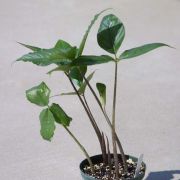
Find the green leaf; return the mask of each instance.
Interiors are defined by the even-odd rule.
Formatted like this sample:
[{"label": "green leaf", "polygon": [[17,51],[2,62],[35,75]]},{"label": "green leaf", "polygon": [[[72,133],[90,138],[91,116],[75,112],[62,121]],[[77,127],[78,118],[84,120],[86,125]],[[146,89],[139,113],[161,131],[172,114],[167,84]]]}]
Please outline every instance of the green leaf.
[{"label": "green leaf", "polygon": [[96,86],[100,96],[102,106],[105,106],[106,104],[106,85],[102,83],[96,83]]},{"label": "green leaf", "polygon": [[83,77],[84,77],[87,71],[87,66],[82,66],[78,67],[80,72],[82,76]]},{"label": "green leaf", "polygon": [[43,110],[41,111],[43,112],[41,112],[39,117],[41,126],[41,130],[40,131],[41,135],[43,138],[44,139],[50,141],[51,141],[52,136],[53,137],[55,129],[55,120],[53,115],[49,109],[47,108]]},{"label": "green leaf", "polygon": [[26,91],[26,96],[27,98],[30,102],[40,106],[47,106],[49,102],[50,90],[47,85],[43,82],[41,84],[30,89]]},{"label": "green leaf", "polygon": [[[29,53],[23,56],[16,61],[18,61],[31,62],[37,65],[41,66],[45,66],[55,63],[53,64],[58,64],[66,65],[72,62],[69,58],[67,53],[62,52],[60,49],[54,48],[52,49],[43,49],[43,50],[31,53]],[[70,54],[70,51],[69,52]]]},{"label": "green leaf", "polygon": [[55,48],[58,48],[66,50],[67,49],[71,49],[72,47],[70,44],[63,40],[58,40],[55,46]]},{"label": "green leaf", "polygon": [[69,126],[71,121],[72,121],[72,118],[67,115],[61,107],[57,104],[53,103],[50,108],[51,111],[54,117],[56,122],[63,125],[64,126]]},{"label": "green leaf", "polygon": [[153,44],[148,44],[138,47],[127,50],[123,52],[120,56],[120,60],[123,59],[127,59],[139,56],[149,52],[150,51],[151,51],[157,48],[164,46],[168,46],[168,45],[161,43],[151,43]]},{"label": "green leaf", "polygon": [[120,47],[125,36],[125,29],[123,24],[115,15],[111,14],[106,16],[102,19],[98,32],[97,37],[97,39],[99,46],[108,52],[114,54],[116,54],[119,48]]},{"label": "green leaf", "polygon": [[88,27],[88,28],[85,33],[82,40],[80,45],[79,48],[77,57],[82,55],[82,53],[84,49],[85,44],[89,33],[93,25],[100,15],[106,11],[110,9],[111,8],[107,9],[106,9],[95,15],[93,19]]},{"label": "green leaf", "polygon": [[18,42],[19,44],[33,51],[37,51],[41,50],[41,48],[29,45]]},{"label": "green leaf", "polygon": [[107,63],[111,61],[113,61],[115,60],[111,57],[107,55],[103,55],[99,56],[90,55],[88,56],[80,56],[76,59],[73,61],[72,65],[77,66],[85,66],[98,64]]},{"label": "green leaf", "polygon": [[54,48],[56,49],[56,48],[61,50],[63,53],[67,54],[67,57],[72,60],[75,58],[77,50],[77,48],[76,46],[72,47],[70,44],[63,40],[58,40]]},{"label": "green leaf", "polygon": [[87,70],[87,66],[80,66],[82,67],[75,66],[77,67],[72,67],[70,71],[69,75],[73,81],[74,83],[80,87],[83,81],[83,78]]},{"label": "green leaf", "polygon": [[75,57],[77,50],[77,48],[75,47],[70,46],[68,43],[62,40],[59,40],[56,44],[54,48],[48,49],[41,49],[37,51],[29,53],[19,58],[17,61],[31,62],[37,65],[41,66],[45,66],[55,63],[53,64],[61,65],[65,65],[70,64]]}]

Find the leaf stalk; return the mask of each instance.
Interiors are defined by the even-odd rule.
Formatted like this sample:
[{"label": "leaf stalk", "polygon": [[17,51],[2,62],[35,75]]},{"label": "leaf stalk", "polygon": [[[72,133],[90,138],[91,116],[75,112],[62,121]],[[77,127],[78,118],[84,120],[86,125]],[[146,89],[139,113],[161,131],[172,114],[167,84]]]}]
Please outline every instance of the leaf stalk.
[{"label": "leaf stalk", "polygon": [[117,148],[116,144],[115,131],[116,133],[115,129],[115,125],[116,113],[116,100],[117,84],[117,61],[115,64],[115,69],[114,84],[114,89],[113,102],[112,117],[112,140],[113,148],[113,152],[115,167],[116,178],[120,177],[119,176],[119,169],[118,164],[119,160],[118,162]]},{"label": "leaf stalk", "polygon": [[[86,78],[85,76],[84,79],[88,86],[91,92],[96,100],[96,101],[98,104],[104,116],[106,121],[111,129],[112,131],[112,125],[110,120],[107,114],[105,109],[103,108],[99,99],[96,94],[96,93],[92,87],[91,85]],[[115,136],[119,150],[121,154],[124,167],[124,172],[127,172],[127,164],[125,154],[121,143],[115,131]]]},{"label": "leaf stalk", "polygon": [[64,127],[65,129],[68,133],[74,140],[80,148],[86,157],[90,166],[92,173],[94,173],[94,167],[89,155],[84,147],[73,134],[65,125]]},{"label": "leaf stalk", "polygon": [[80,101],[83,106],[85,111],[88,116],[91,123],[95,131],[99,141],[100,145],[101,149],[102,148],[102,144],[101,141],[102,143],[101,131],[100,131],[98,126],[91,112],[89,112],[89,111],[86,104],[85,103],[82,98],[74,84],[71,79],[67,73],[65,73],[68,78],[70,82],[70,83],[75,91]]}]

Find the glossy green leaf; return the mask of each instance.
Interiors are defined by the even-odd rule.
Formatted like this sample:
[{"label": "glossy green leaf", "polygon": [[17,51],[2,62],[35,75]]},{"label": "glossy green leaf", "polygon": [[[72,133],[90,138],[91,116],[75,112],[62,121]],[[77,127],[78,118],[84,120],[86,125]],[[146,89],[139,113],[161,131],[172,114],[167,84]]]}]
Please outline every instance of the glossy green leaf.
[{"label": "glossy green leaf", "polygon": [[55,46],[55,48],[57,48],[64,49],[65,50],[73,48],[72,47],[70,44],[63,40],[58,40]]},{"label": "glossy green leaf", "polygon": [[26,91],[26,96],[27,98],[30,102],[40,106],[47,106],[49,102],[50,90],[47,85],[43,82],[41,84],[30,89]]},{"label": "glossy green leaf", "polygon": [[41,130],[40,131],[41,135],[43,138],[44,139],[50,141],[51,141],[52,136],[53,137],[55,129],[55,120],[53,115],[49,109],[47,108],[45,109],[41,112],[39,117],[41,126]]},{"label": "glossy green leaf", "polygon": [[54,48],[57,49],[61,50],[63,53],[67,55],[68,59],[74,60],[72,59],[74,59],[76,55],[77,47],[76,46],[72,47],[70,44],[63,40],[58,40]]},{"label": "glossy green leaf", "polygon": [[72,79],[74,83],[80,87],[83,81],[83,78],[87,70],[87,66],[79,66],[81,67],[76,66],[74,68],[73,66],[70,70],[70,71],[69,75],[71,79]]},{"label": "glossy green leaf", "polygon": [[[55,63],[53,64],[61,65],[65,65],[70,64],[75,57],[76,56],[77,48],[75,47],[70,46],[68,43],[62,40],[59,40],[56,44],[54,48],[48,49],[41,49],[37,51],[29,53],[19,58],[17,61],[31,62],[37,65],[41,66],[45,66]],[[31,45],[31,49],[33,49],[32,47]]]},{"label": "glossy green leaf", "polygon": [[[66,65],[72,62],[69,58],[69,54],[67,53],[65,53],[60,50],[56,48],[52,48],[54,49],[48,49],[26,54],[17,60],[18,61],[31,62],[37,65],[41,66],[45,66],[55,63],[53,64],[58,64]],[[69,52],[70,54],[70,51]]]},{"label": "glossy green leaf", "polygon": [[111,14],[106,16],[102,19],[98,32],[97,37],[97,39],[99,46],[108,52],[113,54],[117,54],[116,53],[121,45],[123,40],[125,36],[125,29],[123,24],[115,15]]},{"label": "glossy green leaf", "polygon": [[67,115],[61,107],[57,104],[53,103],[50,108],[51,111],[54,117],[56,122],[63,125],[64,126],[69,126],[71,121],[72,121],[72,118]]},{"label": "glossy green leaf", "polygon": [[106,85],[102,83],[96,83],[96,86],[100,96],[102,106],[105,106],[106,104]]},{"label": "glossy green leaf", "polygon": [[37,51],[41,50],[41,48],[29,45],[18,42],[19,44],[33,51]]},{"label": "glossy green leaf", "polygon": [[151,51],[160,47],[164,46],[168,46],[168,45],[161,43],[151,43],[153,44],[148,44],[138,47],[127,50],[123,52],[120,56],[120,60],[123,59],[127,59],[139,56],[149,52],[150,51]]},{"label": "glossy green leaf", "polygon": [[80,56],[76,59],[73,61],[72,65],[77,66],[83,66],[94,65],[98,64],[107,63],[111,61],[113,61],[115,60],[111,57],[107,55],[98,56],[90,55],[88,56]]},{"label": "glossy green leaf", "polygon": [[82,55],[82,53],[84,49],[85,44],[89,33],[93,25],[100,15],[104,12],[110,9],[111,8],[107,9],[106,9],[95,15],[93,19],[88,27],[88,28],[85,33],[82,40],[80,45],[79,48],[77,57]]}]

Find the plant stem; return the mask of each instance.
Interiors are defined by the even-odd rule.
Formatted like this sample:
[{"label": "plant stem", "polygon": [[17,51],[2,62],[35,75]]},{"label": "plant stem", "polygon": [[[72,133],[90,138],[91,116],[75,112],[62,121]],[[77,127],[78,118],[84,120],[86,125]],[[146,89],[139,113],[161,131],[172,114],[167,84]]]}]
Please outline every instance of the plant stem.
[{"label": "plant stem", "polygon": [[[100,142],[102,154],[103,159],[103,163],[106,164],[107,164],[106,151],[106,145],[104,141],[103,140],[103,134],[101,134],[101,144]],[[83,94],[83,98],[87,108],[89,112],[93,119],[95,118],[93,116],[91,110],[86,99],[85,94]]]},{"label": "plant stem", "polygon": [[[124,167],[124,171],[126,174],[127,170],[127,164],[126,159],[123,148],[119,139],[116,132],[115,131],[115,136],[118,147],[121,154],[122,159]],[[112,130],[112,125],[110,121],[108,116],[107,115],[106,111],[104,111],[105,115],[107,119],[107,123],[108,121],[111,128]]]},{"label": "plant stem", "polygon": [[94,169],[93,164],[88,153],[87,152],[84,147],[73,134],[65,125],[64,127],[69,134],[74,140],[78,145],[86,157],[90,166],[92,172],[94,173]]},{"label": "plant stem", "polygon": [[100,145],[100,147],[102,146],[101,139],[101,133],[96,122],[94,118],[90,113],[87,107],[86,106],[86,105],[83,100],[78,91],[73,83],[71,79],[67,73],[65,73],[69,80],[79,99],[83,106],[85,111],[86,111],[86,112],[93,127],[95,131],[99,141]]},{"label": "plant stem", "polygon": [[94,125],[96,126],[98,133],[99,135],[100,133],[100,131],[96,122],[93,116],[89,106],[86,99],[85,95],[83,94],[82,96],[87,109],[89,113],[89,115],[90,115]]},{"label": "plant stem", "polygon": [[116,143],[115,132],[115,121],[116,117],[115,119],[116,111],[116,100],[117,84],[117,62],[115,62],[115,69],[114,84],[114,89],[113,102],[112,117],[112,138],[113,150],[114,160],[115,166],[116,178],[120,177],[119,176],[118,158],[117,151]]},{"label": "plant stem", "polygon": [[[107,114],[105,109],[103,109],[103,108],[100,101],[99,100],[99,99],[96,94],[94,90],[87,79],[84,77],[84,79],[86,82],[89,88],[96,100],[106,120],[106,121],[110,127],[112,131],[112,125],[110,120]],[[118,147],[121,154],[124,166],[124,171],[127,172],[127,166],[125,154],[120,141],[116,133],[115,134],[115,135]]]}]

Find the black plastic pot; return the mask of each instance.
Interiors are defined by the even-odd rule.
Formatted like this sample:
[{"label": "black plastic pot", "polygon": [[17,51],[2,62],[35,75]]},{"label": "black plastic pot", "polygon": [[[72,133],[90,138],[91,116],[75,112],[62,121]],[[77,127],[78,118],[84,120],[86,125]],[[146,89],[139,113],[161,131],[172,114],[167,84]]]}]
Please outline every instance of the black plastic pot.
[{"label": "black plastic pot", "polygon": [[[87,160],[86,158],[85,160],[84,160],[80,163],[80,167],[81,175],[84,180],[96,180],[98,179],[89,176],[83,172],[83,168],[87,165],[89,165],[88,161]],[[92,156],[91,159],[93,164],[100,163],[102,162],[102,155],[94,155],[96,156]],[[132,180],[142,180],[144,178],[145,174],[144,172],[143,174],[139,174],[136,178],[129,179]],[[126,155],[126,159],[130,159],[129,158],[133,160],[135,162],[139,161],[138,160],[138,158],[128,155]],[[146,165],[143,161],[143,164],[145,168],[146,171]],[[119,158],[121,159],[121,157],[119,154]]]}]

